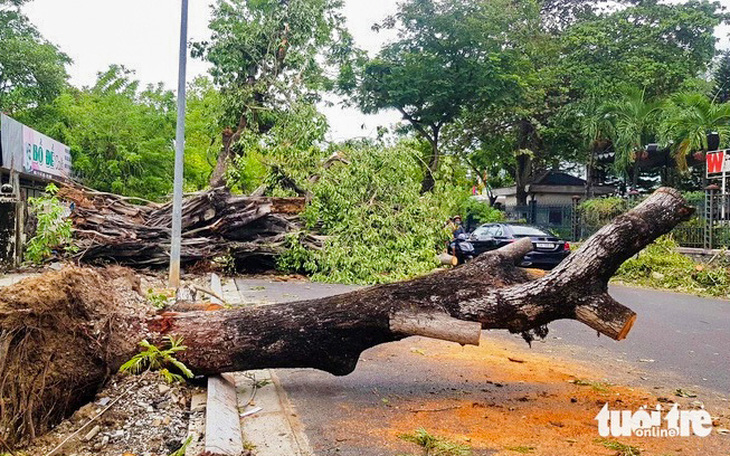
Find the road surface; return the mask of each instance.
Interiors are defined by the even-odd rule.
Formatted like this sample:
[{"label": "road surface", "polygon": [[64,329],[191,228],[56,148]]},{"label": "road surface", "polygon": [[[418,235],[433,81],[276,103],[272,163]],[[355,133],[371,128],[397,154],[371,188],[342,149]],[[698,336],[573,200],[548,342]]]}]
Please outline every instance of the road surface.
[{"label": "road surface", "polygon": [[[276,370],[288,398],[294,404],[315,454],[362,456],[417,453],[417,449],[398,438],[399,432],[410,432],[422,426],[438,434],[470,443],[475,455],[514,454],[509,448],[535,448],[533,455],[602,455],[613,454],[596,443],[597,432],[592,419],[605,402],[634,410],[648,402],[656,404],[659,396],[688,408],[694,400],[703,400],[712,413],[727,409],[730,378],[728,351],[730,344],[730,302],[638,288],[611,286],[611,296],[638,312],[638,319],[627,340],[619,342],[596,336],[595,331],[574,321],[552,322],[548,337],[529,348],[519,336],[500,331],[484,331],[481,348],[467,347],[415,337],[364,351],[355,372],[342,378],[310,369]],[[299,282],[237,279],[237,286],[245,302],[279,302],[313,298],[350,291],[357,287]],[[713,434],[712,439],[636,441],[650,454],[667,454],[679,450],[685,455],[726,454],[730,449],[730,438]],[[578,379],[593,379],[597,372],[615,385],[603,390],[601,384],[583,387],[571,383]],[[676,388],[698,393],[698,397],[681,399],[674,396]],[[730,427],[730,421],[723,411],[721,426]]]}]

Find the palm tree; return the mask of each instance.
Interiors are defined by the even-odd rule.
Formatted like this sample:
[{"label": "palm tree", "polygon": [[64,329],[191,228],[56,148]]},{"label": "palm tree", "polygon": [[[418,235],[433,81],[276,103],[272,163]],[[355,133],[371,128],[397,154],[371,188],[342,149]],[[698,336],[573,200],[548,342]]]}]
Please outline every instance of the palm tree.
[{"label": "palm tree", "polygon": [[584,138],[584,145],[588,153],[588,158],[586,168],[586,190],[585,194],[586,198],[593,198],[593,186],[592,177],[595,164],[596,156],[601,150],[608,143],[606,133],[608,126],[607,117],[600,104],[597,99],[591,97],[583,101],[580,105],[578,112],[579,126],[582,138]]},{"label": "palm tree", "polygon": [[701,93],[680,93],[671,97],[667,104],[661,135],[663,140],[672,144],[672,153],[679,169],[687,170],[687,155],[696,152],[704,152],[708,151],[707,132],[716,132],[720,135],[721,143],[730,138],[730,103],[719,103]]},{"label": "palm tree", "polygon": [[654,141],[659,125],[662,104],[659,102],[647,100],[644,90],[631,89],[624,92],[619,98],[607,102],[602,105],[601,109],[607,120],[607,133],[612,142],[615,155],[614,166],[617,171],[625,175],[633,164],[633,173],[632,184],[635,188],[638,180],[638,166],[635,161],[644,151],[647,144]]}]

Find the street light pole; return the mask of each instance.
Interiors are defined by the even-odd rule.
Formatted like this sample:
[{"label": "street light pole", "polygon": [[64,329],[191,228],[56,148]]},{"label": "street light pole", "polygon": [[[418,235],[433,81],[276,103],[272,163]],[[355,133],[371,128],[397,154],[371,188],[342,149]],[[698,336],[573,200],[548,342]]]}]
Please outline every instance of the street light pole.
[{"label": "street light pole", "polygon": [[177,121],[175,151],[173,207],[172,216],[171,248],[169,278],[169,284],[171,288],[178,288],[180,284],[181,229],[181,225],[183,190],[183,177],[185,134],[186,88],[187,42],[188,14],[188,0],[181,0],[181,26],[179,56],[179,69],[177,115]]}]

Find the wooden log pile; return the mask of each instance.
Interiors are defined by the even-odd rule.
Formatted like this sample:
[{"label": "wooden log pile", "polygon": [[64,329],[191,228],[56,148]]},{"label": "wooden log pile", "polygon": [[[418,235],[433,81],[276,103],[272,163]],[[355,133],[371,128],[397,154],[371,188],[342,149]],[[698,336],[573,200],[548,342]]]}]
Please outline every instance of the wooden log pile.
[{"label": "wooden log pile", "polygon": [[[311,248],[321,247],[321,239],[310,234],[304,234],[298,215],[305,207],[305,198],[278,198],[237,196],[222,187],[188,196],[184,199],[182,213],[182,264],[188,264],[230,256],[238,269],[261,269],[273,267],[276,259],[286,248],[286,235],[293,233],[302,233],[303,241]],[[169,261],[172,203],[162,204],[66,186],[58,193],[61,198],[72,203],[71,217],[74,225],[74,243],[78,250],[74,257],[85,263],[105,261],[135,267],[165,266]]]}]

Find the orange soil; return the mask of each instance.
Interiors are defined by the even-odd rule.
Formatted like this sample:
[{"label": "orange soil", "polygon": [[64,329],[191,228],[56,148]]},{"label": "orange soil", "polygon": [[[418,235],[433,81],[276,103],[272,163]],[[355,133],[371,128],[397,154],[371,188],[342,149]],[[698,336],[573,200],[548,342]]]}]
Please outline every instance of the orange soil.
[{"label": "orange soil", "polygon": [[[606,375],[592,367],[528,352],[527,347],[512,343],[496,342],[483,337],[480,347],[466,347],[423,339],[411,339],[410,346],[417,345],[408,355],[403,355],[403,346],[391,345],[371,354],[369,358],[384,359],[392,357],[395,349],[402,356],[423,357],[423,363],[443,365],[435,375],[428,374],[431,379],[460,377],[472,391],[442,400],[438,394],[421,398],[374,398],[372,407],[347,410],[351,420],[332,429],[334,441],[354,440],[372,443],[392,450],[392,454],[407,452],[417,454],[419,450],[412,444],[402,442],[398,436],[422,427],[432,434],[446,437],[453,441],[470,445],[476,454],[519,455],[515,447],[533,447],[525,454],[552,456],[587,455],[616,455],[616,451],[600,445],[595,416],[607,401],[612,409],[636,410],[643,405],[655,407],[658,397],[644,389],[608,384],[601,380]],[[613,440],[640,447],[643,455],[730,455],[730,437],[714,433],[708,438],[622,438]],[[582,386],[571,382],[577,379],[600,383]],[[727,410],[718,425],[728,427]],[[475,384],[479,385],[479,394],[473,394]],[[683,405],[687,403],[675,397],[670,397]],[[708,410],[714,415],[720,415],[717,410]]]}]

